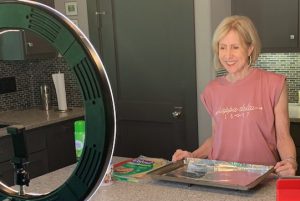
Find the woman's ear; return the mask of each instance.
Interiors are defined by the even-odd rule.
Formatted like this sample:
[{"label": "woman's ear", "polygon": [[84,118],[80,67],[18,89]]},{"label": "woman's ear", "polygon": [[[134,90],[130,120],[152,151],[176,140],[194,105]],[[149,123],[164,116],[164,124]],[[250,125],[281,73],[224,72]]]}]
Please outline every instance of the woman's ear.
[{"label": "woman's ear", "polygon": [[251,45],[248,47],[248,56],[250,56],[252,54],[254,47],[255,46]]}]

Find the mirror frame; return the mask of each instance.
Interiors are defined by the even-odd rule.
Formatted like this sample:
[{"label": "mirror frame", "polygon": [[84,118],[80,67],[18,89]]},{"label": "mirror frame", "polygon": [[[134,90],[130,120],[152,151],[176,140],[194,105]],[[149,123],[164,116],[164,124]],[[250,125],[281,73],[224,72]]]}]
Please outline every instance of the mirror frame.
[{"label": "mirror frame", "polygon": [[23,0],[17,1],[0,1],[0,29],[19,29],[30,30],[47,40],[65,59],[71,71],[76,76],[84,101],[86,128],[86,135],[85,142],[82,154],[75,169],[67,181],[58,188],[51,192],[46,194],[32,194],[18,195],[18,192],[0,182],[0,199],[16,200],[63,201],[75,201],[89,199],[96,191],[99,187],[104,177],[107,168],[111,161],[114,148],[116,133],[116,121],[115,106],[110,84],[105,70],[101,60],[96,51],[87,38],[73,22],[56,10],[38,2]]}]

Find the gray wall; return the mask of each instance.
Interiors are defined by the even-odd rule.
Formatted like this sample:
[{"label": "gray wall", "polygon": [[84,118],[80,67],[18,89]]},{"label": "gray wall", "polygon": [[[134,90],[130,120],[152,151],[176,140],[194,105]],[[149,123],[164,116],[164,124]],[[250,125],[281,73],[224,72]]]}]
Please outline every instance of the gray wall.
[{"label": "gray wall", "polygon": [[225,16],[229,16],[231,12],[231,0],[195,0],[195,13],[196,47],[197,76],[198,110],[198,125],[199,143],[201,144],[211,133],[211,127],[207,125],[211,125],[211,121],[210,118],[202,104],[199,97],[201,92],[209,81],[215,78],[215,72],[212,63],[212,50],[211,46],[212,36],[214,30],[219,23]]},{"label": "gray wall", "polygon": [[[55,9],[57,10],[68,17],[70,19],[77,20],[78,22],[78,26],[84,34],[88,37],[89,37],[88,20],[87,13],[87,9],[86,0],[54,0],[55,4]],[[78,15],[71,16],[67,16],[65,10],[65,2],[77,2]]]}]

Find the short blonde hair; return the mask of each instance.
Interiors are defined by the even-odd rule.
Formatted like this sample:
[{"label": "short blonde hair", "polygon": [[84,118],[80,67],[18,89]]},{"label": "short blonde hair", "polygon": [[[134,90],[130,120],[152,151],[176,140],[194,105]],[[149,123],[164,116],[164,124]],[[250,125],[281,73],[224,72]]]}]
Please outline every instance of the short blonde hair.
[{"label": "short blonde hair", "polygon": [[233,15],[235,16],[230,16],[223,19],[221,23],[217,26],[216,30],[215,30],[212,42],[212,46],[214,54],[214,65],[216,69],[222,68],[222,66],[220,62],[218,57],[219,51],[219,41],[228,34],[229,31],[233,30],[237,32],[240,37],[241,40],[247,48],[251,46],[253,46],[253,50],[250,56],[251,56],[251,63],[255,63],[259,56],[261,48],[261,43],[256,29],[251,19],[245,16]]}]

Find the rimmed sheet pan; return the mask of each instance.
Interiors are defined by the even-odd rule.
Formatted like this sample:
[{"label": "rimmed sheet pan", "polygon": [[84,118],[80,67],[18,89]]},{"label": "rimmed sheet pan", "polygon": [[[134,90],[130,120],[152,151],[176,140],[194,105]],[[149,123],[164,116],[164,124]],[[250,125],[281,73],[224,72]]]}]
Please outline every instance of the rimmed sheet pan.
[{"label": "rimmed sheet pan", "polygon": [[169,164],[154,171],[149,174],[153,179],[160,180],[171,181],[183,183],[201,185],[219,187],[240,190],[248,190],[254,187],[266,178],[270,173],[274,171],[273,166],[269,166],[249,164],[233,162],[229,162],[213,160],[192,158],[187,158],[187,159],[179,161]]}]

